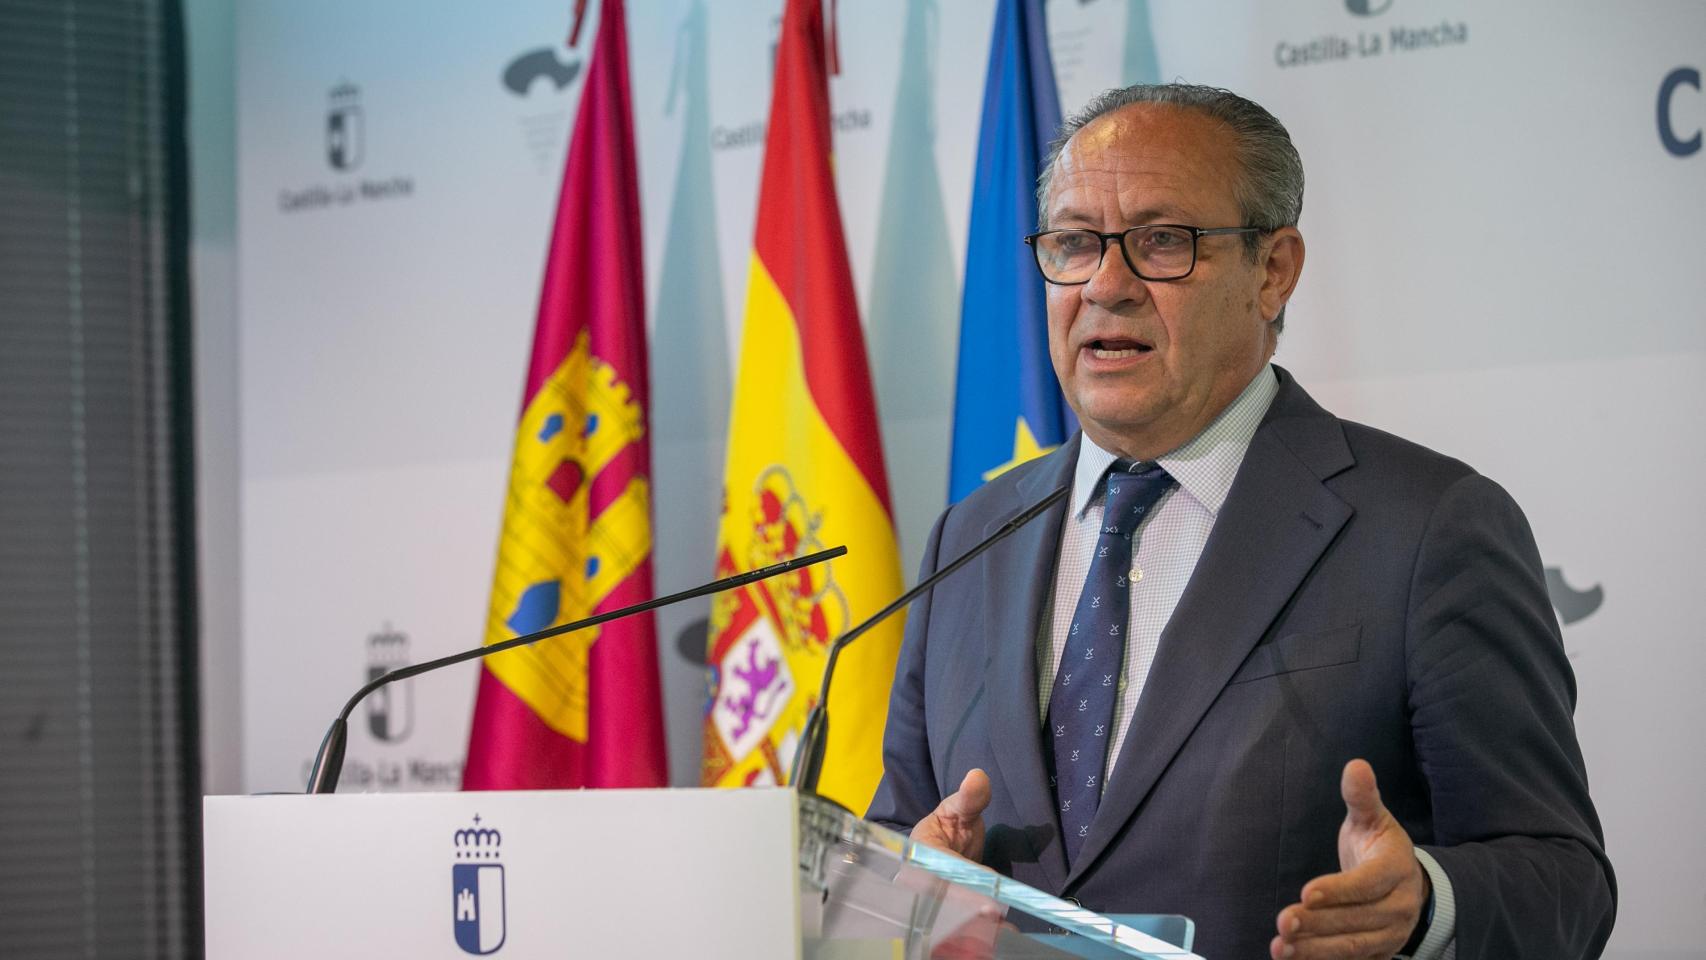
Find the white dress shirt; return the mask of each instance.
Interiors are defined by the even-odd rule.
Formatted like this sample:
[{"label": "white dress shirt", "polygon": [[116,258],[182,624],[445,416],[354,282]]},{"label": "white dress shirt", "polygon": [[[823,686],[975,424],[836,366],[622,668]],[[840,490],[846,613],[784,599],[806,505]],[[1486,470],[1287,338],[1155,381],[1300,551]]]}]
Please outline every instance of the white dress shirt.
[{"label": "white dress shirt", "polygon": [[[1103,780],[1113,770],[1157,649],[1159,637],[1189,581],[1255,431],[1277,391],[1277,376],[1266,364],[1241,394],[1197,437],[1156,461],[1179,483],[1157,501],[1133,534],[1133,561],[1124,667],[1116,697],[1113,723]],[[1053,591],[1041,622],[1049,632],[1038,643],[1039,716],[1046,718],[1049,696],[1101,529],[1105,488],[1102,476],[1116,457],[1084,436],[1081,441],[1068,515],[1063,526]]]}]

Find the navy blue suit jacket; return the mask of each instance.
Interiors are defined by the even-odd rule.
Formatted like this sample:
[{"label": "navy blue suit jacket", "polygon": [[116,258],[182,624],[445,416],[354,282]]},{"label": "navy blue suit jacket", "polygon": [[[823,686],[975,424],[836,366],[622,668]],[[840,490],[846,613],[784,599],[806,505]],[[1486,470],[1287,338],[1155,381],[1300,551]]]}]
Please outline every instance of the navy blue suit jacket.
[{"label": "navy blue suit jacket", "polygon": [[[1183,913],[1198,922],[1197,952],[1213,960],[1265,957],[1277,915],[1312,877],[1338,870],[1336,836],[1345,814],[1339,788],[1342,765],[1358,756],[1372,763],[1387,807],[1448,872],[1456,894],[1458,957],[1596,957],[1611,929],[1616,892],[1572,723],[1575,690],[1529,526],[1508,494],[1461,462],[1325,412],[1282,370],[1279,392],[1257,432],[1190,582],[1166,628],[1128,735],[1079,858],[1067,869],[1041,745],[1035,646],[1057,556],[1064,503],[941,584],[910,611],[885,731],[885,773],[868,816],[908,830],[976,767],[989,772],[993,789],[984,862],[1006,874],[1101,912]],[[1024,508],[1073,479],[1077,437],[1057,451],[1004,474],[941,515],[926,546],[923,574],[956,557]]]}]

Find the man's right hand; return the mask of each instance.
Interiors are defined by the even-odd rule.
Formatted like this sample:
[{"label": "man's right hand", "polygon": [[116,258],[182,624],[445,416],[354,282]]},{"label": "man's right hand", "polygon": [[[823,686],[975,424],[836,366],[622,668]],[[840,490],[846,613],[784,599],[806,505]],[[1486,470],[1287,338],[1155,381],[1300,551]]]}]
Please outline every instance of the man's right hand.
[{"label": "man's right hand", "polygon": [[957,791],[943,800],[934,811],[920,820],[911,833],[911,839],[976,862],[981,860],[986,830],[981,816],[991,799],[991,788],[988,776],[980,769],[974,768],[967,773]]}]

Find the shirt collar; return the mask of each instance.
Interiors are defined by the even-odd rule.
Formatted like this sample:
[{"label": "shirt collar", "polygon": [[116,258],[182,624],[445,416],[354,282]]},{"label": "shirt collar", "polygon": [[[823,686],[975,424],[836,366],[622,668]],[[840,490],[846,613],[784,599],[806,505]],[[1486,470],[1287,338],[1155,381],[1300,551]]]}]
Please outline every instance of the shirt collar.
[{"label": "shirt collar", "polygon": [[[1268,363],[1234,400],[1199,435],[1157,461],[1211,516],[1217,515],[1227,496],[1255,432],[1278,390],[1277,376]],[[1081,518],[1092,503],[1101,496],[1101,478],[1117,456],[1097,446],[1086,434],[1081,439],[1071,499],[1073,516]]]}]

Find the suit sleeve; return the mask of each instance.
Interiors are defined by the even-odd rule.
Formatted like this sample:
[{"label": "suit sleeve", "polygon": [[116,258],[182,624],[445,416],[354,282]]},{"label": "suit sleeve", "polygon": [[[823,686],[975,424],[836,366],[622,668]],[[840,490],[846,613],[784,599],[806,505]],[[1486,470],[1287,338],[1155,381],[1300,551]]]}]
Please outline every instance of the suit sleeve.
[{"label": "suit sleeve", "polygon": [[1469,474],[1449,487],[1431,515],[1417,555],[1410,596],[1407,659],[1413,737],[1432,803],[1432,843],[1423,845],[1450,877],[1455,893],[1457,955],[1464,958],[1597,957],[1609,935],[1615,913],[1615,879],[1606,854],[1573,724],[1575,683],[1545,589],[1540,558],[1527,522],[1509,494],[1488,479]]},{"label": "suit sleeve", "polygon": [[[906,832],[940,803],[927,736],[925,670],[928,631],[933,591],[919,598],[908,612],[903,641],[892,686],[884,736],[884,772],[865,819]],[[938,566],[941,538],[948,514],[945,510],[932,529],[922,558],[919,581],[931,575]]]}]

